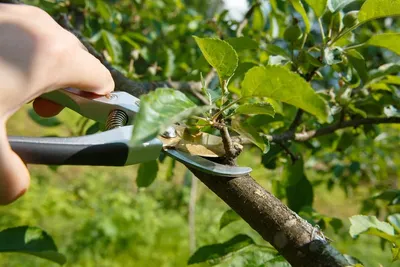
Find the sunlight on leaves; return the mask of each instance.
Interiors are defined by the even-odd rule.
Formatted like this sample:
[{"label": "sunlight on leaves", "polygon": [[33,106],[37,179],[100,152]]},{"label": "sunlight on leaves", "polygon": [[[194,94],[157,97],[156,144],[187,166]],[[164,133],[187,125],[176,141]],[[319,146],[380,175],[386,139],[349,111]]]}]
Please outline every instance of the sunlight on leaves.
[{"label": "sunlight on leaves", "polygon": [[244,97],[259,96],[269,97],[292,105],[302,109],[314,115],[321,121],[326,121],[328,116],[328,110],[325,102],[302,77],[282,67],[276,66],[269,66],[267,67],[254,67],[247,72],[242,83],[242,94]]},{"label": "sunlight on leaves", "polygon": [[358,19],[360,23],[363,23],[369,20],[385,17],[390,16],[399,16],[400,14],[400,0],[366,0],[362,6],[358,15]]},{"label": "sunlight on leaves", "polygon": [[163,88],[165,89],[160,88],[141,97],[140,105],[140,109],[135,118],[133,131],[131,140],[132,144],[140,144],[154,138],[168,127],[177,122],[180,122],[192,116],[204,113],[210,110],[210,106],[197,106],[183,93],[173,89]]},{"label": "sunlight on leaves", "polygon": [[305,0],[306,3],[314,10],[315,14],[317,17],[321,17],[325,11],[327,4],[327,0]]},{"label": "sunlight on leaves", "polygon": [[215,68],[221,80],[221,81],[227,79],[232,76],[234,72],[238,65],[238,56],[236,52],[230,44],[225,41],[214,38],[201,38],[194,36],[194,38],[205,58],[210,65]]},{"label": "sunlight on leaves", "polygon": [[393,242],[397,239],[394,235],[394,228],[389,224],[385,222],[380,221],[374,216],[355,215],[349,218],[351,223],[351,226],[349,231],[350,235],[354,238],[362,234],[367,234],[381,237],[389,241]]},{"label": "sunlight on leaves", "polygon": [[294,8],[301,16],[303,20],[305,25],[306,33],[309,33],[310,31],[311,25],[310,27],[310,22],[308,18],[306,10],[305,10],[303,5],[300,0],[290,0]]},{"label": "sunlight on leaves", "polygon": [[243,104],[238,107],[235,111],[235,114],[244,114],[248,115],[255,114],[264,114],[273,117],[275,116],[275,110],[273,106],[269,103],[250,103],[246,104]]},{"label": "sunlight on leaves", "polygon": [[398,45],[400,42],[400,33],[385,33],[381,34],[377,34],[372,36],[366,43],[367,45],[376,46],[388,49],[394,52],[399,55],[400,55],[400,46]]},{"label": "sunlight on leaves", "polygon": [[333,13],[339,11],[349,4],[358,0],[328,0],[327,5],[329,10]]}]

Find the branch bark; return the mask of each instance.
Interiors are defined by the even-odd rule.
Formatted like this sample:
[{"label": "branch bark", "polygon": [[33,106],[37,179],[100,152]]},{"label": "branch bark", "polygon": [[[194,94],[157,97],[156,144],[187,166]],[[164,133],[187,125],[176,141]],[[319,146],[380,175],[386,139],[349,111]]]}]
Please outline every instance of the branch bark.
[{"label": "branch bark", "polygon": [[255,230],[267,241],[273,245],[290,264],[295,267],[329,266],[336,267],[349,265],[345,258],[327,242],[320,231],[301,218],[270,193],[263,188],[250,176],[245,176],[234,178],[219,177],[202,173],[192,169],[191,171],[209,188],[225,202],[236,212]]}]

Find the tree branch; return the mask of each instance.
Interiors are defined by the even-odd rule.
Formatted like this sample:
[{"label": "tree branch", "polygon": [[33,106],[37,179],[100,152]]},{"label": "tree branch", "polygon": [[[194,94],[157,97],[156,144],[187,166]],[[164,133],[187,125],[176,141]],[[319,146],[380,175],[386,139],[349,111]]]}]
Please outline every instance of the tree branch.
[{"label": "tree branch", "polygon": [[340,129],[351,127],[358,127],[363,125],[384,124],[400,123],[400,117],[392,117],[388,118],[380,117],[373,117],[369,118],[356,119],[347,121],[339,122],[335,124],[315,130],[308,131],[303,133],[297,133],[293,136],[284,133],[276,135],[269,136],[268,139],[273,142],[276,141],[286,141],[293,140],[301,142],[304,142],[316,137],[324,135],[330,134]]},{"label": "tree branch", "polygon": [[326,241],[320,231],[301,218],[261,186],[249,176],[245,176],[234,178],[218,177],[203,173],[192,169],[191,171],[209,188],[225,202],[236,212],[254,229],[267,241],[276,248],[285,259],[294,267],[331,266],[345,266],[349,265],[344,257]]},{"label": "tree branch", "polygon": [[[392,117],[388,118],[380,117],[372,117],[370,118],[366,118],[344,121],[318,129],[304,132],[296,133],[288,130],[288,131],[279,134],[271,135],[263,135],[271,142],[279,143],[289,141],[305,142],[310,140],[310,139],[325,135],[331,134],[338,130],[351,127],[357,127],[365,125],[390,124],[400,124],[400,117]],[[242,145],[249,145],[253,143],[247,138],[234,136],[236,137],[232,137],[232,141],[238,143]]]}]

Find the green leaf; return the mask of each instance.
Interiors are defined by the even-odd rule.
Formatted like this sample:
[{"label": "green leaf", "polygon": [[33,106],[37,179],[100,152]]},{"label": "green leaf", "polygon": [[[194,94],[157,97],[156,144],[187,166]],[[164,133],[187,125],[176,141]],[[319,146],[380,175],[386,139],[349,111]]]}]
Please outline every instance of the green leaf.
[{"label": "green leaf", "polygon": [[246,122],[243,122],[238,120],[234,120],[233,122],[232,120],[232,127],[234,131],[235,131],[241,135],[246,137],[254,144],[261,149],[263,153],[267,153],[270,147],[269,141],[265,138],[264,138],[259,134],[255,128]]},{"label": "green leaf", "polygon": [[101,30],[101,33],[104,44],[107,50],[113,61],[113,62],[118,63],[120,63],[122,59],[122,48],[120,44],[113,34],[112,33],[105,30]]},{"label": "green leaf", "polygon": [[109,5],[104,1],[100,0],[97,0],[96,3],[96,7],[97,11],[100,15],[101,17],[107,21],[109,21],[111,17],[112,13],[112,12]]},{"label": "green leaf", "polygon": [[261,9],[260,5],[259,5],[255,7],[253,13],[252,28],[256,31],[262,31],[264,28],[265,22],[263,13]]},{"label": "green leaf", "polygon": [[328,9],[333,13],[339,11],[349,4],[358,0],[328,0],[327,3]]},{"label": "green leaf", "polygon": [[301,16],[304,22],[306,30],[306,33],[309,33],[310,31],[310,22],[309,20],[306,12],[303,5],[300,0],[290,0],[294,8]]},{"label": "green leaf", "polygon": [[399,85],[400,85],[400,76],[397,76],[389,75],[385,77],[386,78],[380,81],[388,84]]},{"label": "green leaf", "polygon": [[236,236],[229,240],[223,243],[216,244],[204,246],[200,248],[190,257],[188,261],[188,265],[205,262],[209,260],[214,260],[228,255],[243,249],[251,245],[255,244],[253,240],[249,236],[241,234]]},{"label": "green leaf", "polygon": [[385,33],[381,34],[377,34],[372,36],[366,43],[366,45],[368,45],[380,47],[388,49],[394,52],[399,55],[400,55],[400,48],[398,44],[399,44],[400,40],[400,33]]},{"label": "green leaf", "polygon": [[151,185],[157,176],[158,170],[158,165],[157,161],[148,161],[150,162],[145,162],[140,164],[138,170],[136,181],[137,186],[140,187],[147,187]]},{"label": "green leaf", "polygon": [[290,56],[288,52],[282,48],[276,45],[272,44],[266,44],[266,48],[265,48],[268,53],[268,54],[273,55],[279,55],[287,59],[290,59]]},{"label": "green leaf", "polygon": [[259,44],[255,41],[248,37],[231,37],[233,38],[229,38],[225,41],[227,42],[238,52],[245,50],[257,49],[259,46]]},{"label": "green leaf", "polygon": [[393,247],[391,248],[392,254],[392,262],[394,262],[398,260],[400,260],[400,248],[396,246],[397,247]]},{"label": "green leaf", "polygon": [[305,0],[306,3],[313,9],[315,14],[317,17],[321,17],[324,13],[327,5],[327,0]]},{"label": "green leaf", "polygon": [[286,167],[284,169],[282,177],[283,179],[283,183],[287,186],[293,186],[297,184],[304,176],[304,162],[302,158],[301,156],[301,158],[297,160],[294,164],[290,163],[287,163]]},{"label": "green leaf", "polygon": [[400,213],[396,213],[398,214],[393,214],[389,216],[388,215],[388,220],[390,224],[394,227],[396,231],[400,234]]},{"label": "green leaf", "polygon": [[362,234],[366,234],[371,235],[378,236],[387,240],[394,243],[396,239],[393,227],[388,223],[380,221],[374,216],[355,215],[349,218],[351,223],[349,233],[353,238],[357,237]]},{"label": "green leaf", "polygon": [[400,71],[400,65],[398,64],[392,63],[388,63],[381,66],[377,69],[370,71],[369,76],[370,74],[370,79],[377,79],[387,75],[399,73]]},{"label": "green leaf", "polygon": [[230,44],[225,41],[213,38],[201,38],[194,36],[196,42],[203,54],[205,58],[210,65],[215,68],[220,78],[222,85],[222,80],[227,79],[232,76],[238,65],[238,56],[236,52]]},{"label": "green leaf", "polygon": [[354,135],[351,130],[344,130],[337,141],[333,144],[333,149],[340,152],[343,152],[352,145],[353,145],[354,139]]},{"label": "green leaf", "polygon": [[366,65],[366,62],[363,56],[357,51],[353,49],[346,52],[347,57],[352,66],[355,68],[361,79],[365,84],[368,80],[368,73]]},{"label": "green leaf", "polygon": [[90,126],[86,131],[85,135],[88,135],[96,133],[99,131],[100,131],[100,123],[98,122],[96,122]]},{"label": "green leaf", "polygon": [[312,206],[313,200],[313,187],[305,175],[303,175],[299,181],[294,185],[286,187],[286,193],[287,201],[289,208],[293,210],[295,212],[299,212],[303,207],[308,206]]},{"label": "green leaf", "polygon": [[135,118],[133,132],[131,140],[132,144],[141,144],[154,138],[168,127],[177,122],[180,122],[194,115],[197,115],[208,111],[212,107],[208,106],[197,106],[187,97],[183,93],[173,89],[163,88],[165,89],[160,88],[141,97],[140,105],[140,109]]},{"label": "green leaf", "polygon": [[55,262],[61,265],[65,264],[66,260],[65,256],[59,253],[55,244],[51,236],[50,237],[47,233],[40,229],[35,227],[21,226],[22,227],[9,228],[4,230],[0,232],[0,252],[16,252],[28,254],[32,255]]},{"label": "green leaf", "polygon": [[222,216],[220,220],[220,230],[224,228],[226,226],[233,222],[240,220],[241,218],[235,211],[231,210],[227,210]]},{"label": "green leaf", "polygon": [[163,70],[164,76],[168,78],[172,76],[175,70],[175,60],[176,58],[174,53],[172,49],[168,48],[167,48],[165,53],[166,61]]},{"label": "green leaf", "polygon": [[271,144],[270,149],[267,153],[263,154],[261,159],[261,163],[265,168],[270,169],[275,169],[276,167],[276,161],[278,157],[278,156],[283,150],[284,149],[280,146],[275,144]]},{"label": "green leaf", "polygon": [[399,16],[400,14],[400,0],[366,0],[362,6],[358,15],[358,19],[360,23],[363,23],[369,20],[385,17],[390,16]]},{"label": "green leaf", "polygon": [[395,198],[400,197],[400,190],[390,189],[385,191],[384,191],[377,194],[372,197],[372,199],[378,199],[385,200],[389,202],[392,202]]},{"label": "green leaf", "polygon": [[38,115],[33,109],[29,109],[28,112],[29,117],[36,123],[40,125],[40,126],[49,127],[54,127],[58,126],[62,124],[60,120],[58,118],[54,117],[48,118],[44,118]]},{"label": "green leaf", "polygon": [[303,78],[296,74],[291,72],[285,68],[277,66],[269,66],[267,67],[254,67],[247,72],[242,83],[242,96],[247,97],[255,96],[268,97],[296,106],[316,116],[321,121],[327,121],[328,115],[328,110],[327,105],[324,101]]},{"label": "green leaf", "polygon": [[267,103],[246,103],[248,104],[243,104],[238,107],[235,111],[235,114],[248,114],[246,115],[255,114],[264,114],[273,117],[275,116],[275,110],[271,104]]}]

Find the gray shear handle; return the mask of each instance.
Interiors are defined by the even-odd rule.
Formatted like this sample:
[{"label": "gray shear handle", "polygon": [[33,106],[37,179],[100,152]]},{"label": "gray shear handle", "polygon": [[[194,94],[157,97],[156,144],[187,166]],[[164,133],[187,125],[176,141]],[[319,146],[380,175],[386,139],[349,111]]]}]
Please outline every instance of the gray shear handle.
[{"label": "gray shear handle", "polygon": [[124,166],[128,158],[129,148],[124,142],[106,143],[89,143],[87,138],[83,137],[75,138],[61,138],[43,137],[39,138],[31,137],[16,137],[12,136],[8,138],[12,149],[21,157],[24,162],[34,164],[59,165],[81,165],[104,166]]}]

